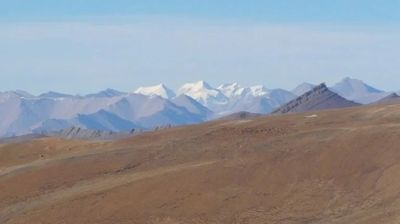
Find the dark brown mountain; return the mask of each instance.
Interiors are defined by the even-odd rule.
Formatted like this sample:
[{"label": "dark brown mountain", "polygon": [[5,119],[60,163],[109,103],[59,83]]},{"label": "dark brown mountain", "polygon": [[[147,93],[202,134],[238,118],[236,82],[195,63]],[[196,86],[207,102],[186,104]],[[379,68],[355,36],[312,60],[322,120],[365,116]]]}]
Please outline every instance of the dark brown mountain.
[{"label": "dark brown mountain", "polygon": [[348,107],[359,106],[360,104],[348,100],[333,92],[323,83],[322,83],[304,94],[275,110],[272,114],[279,114],[294,113],[311,111],[331,109],[345,108]]}]

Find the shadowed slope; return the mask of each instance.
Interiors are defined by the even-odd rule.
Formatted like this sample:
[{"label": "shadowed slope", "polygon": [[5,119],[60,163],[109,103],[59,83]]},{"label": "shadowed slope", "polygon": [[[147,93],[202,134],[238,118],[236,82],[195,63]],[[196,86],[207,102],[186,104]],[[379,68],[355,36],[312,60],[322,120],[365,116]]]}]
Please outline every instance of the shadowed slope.
[{"label": "shadowed slope", "polygon": [[331,91],[327,88],[325,84],[320,85],[315,87],[311,90],[307,92],[299,97],[280,107],[280,108],[271,113],[273,114],[278,114],[295,113],[321,110],[343,108],[361,105],[359,104],[348,100]]}]

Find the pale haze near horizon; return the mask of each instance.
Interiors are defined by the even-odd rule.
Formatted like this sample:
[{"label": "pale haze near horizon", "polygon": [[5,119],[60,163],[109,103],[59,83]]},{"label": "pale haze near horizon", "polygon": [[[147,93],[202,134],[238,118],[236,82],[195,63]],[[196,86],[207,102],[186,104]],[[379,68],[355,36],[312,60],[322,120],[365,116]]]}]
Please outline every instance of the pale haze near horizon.
[{"label": "pale haze near horizon", "polygon": [[[255,12],[256,17],[230,15],[236,8],[229,9],[215,8],[215,13],[221,12],[221,17],[194,10],[164,10],[165,4],[154,6],[157,10],[150,11],[145,7],[139,12],[122,12],[119,8],[111,12],[93,12],[82,7],[82,13],[77,15],[73,13],[55,10],[52,15],[45,10],[42,15],[32,15],[29,6],[22,12],[10,3],[7,16],[0,17],[0,91],[20,89],[36,94],[52,90],[66,93],[79,94],[94,92],[107,88],[112,88],[123,91],[132,91],[138,87],[163,83],[174,89],[187,82],[204,80],[215,86],[224,83],[237,82],[245,86],[262,84],[269,88],[280,88],[291,89],[303,82],[317,83],[326,82],[331,85],[345,77],[361,79],[375,87],[390,91],[400,90],[398,83],[400,67],[400,59],[397,55],[400,51],[398,17],[385,17],[384,11],[380,17],[370,19],[367,15],[361,15],[347,18],[345,13],[332,14],[330,19],[321,15],[308,18],[289,16],[290,10],[282,10],[282,18],[262,18],[263,9]],[[267,11],[276,6],[254,1],[250,1]],[[125,1],[115,1],[122,6],[129,3]]]}]

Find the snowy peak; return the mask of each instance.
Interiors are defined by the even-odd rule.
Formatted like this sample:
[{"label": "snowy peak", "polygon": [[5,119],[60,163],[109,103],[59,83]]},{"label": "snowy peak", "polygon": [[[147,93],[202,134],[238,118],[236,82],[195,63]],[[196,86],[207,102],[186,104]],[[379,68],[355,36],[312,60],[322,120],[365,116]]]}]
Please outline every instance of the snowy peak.
[{"label": "snowy peak", "polygon": [[214,104],[224,104],[228,102],[228,98],[219,90],[212,87],[207,83],[203,81],[199,81],[197,82],[184,84],[178,91],[179,94],[184,94],[191,97],[199,102],[203,105],[206,106]]},{"label": "snowy peak", "polygon": [[251,94],[256,97],[263,96],[267,96],[271,93],[270,92],[265,86],[261,85],[257,85],[250,87]]},{"label": "snowy peak", "polygon": [[384,101],[397,102],[400,97],[379,90],[366,84],[360,80],[346,78],[329,90],[324,84],[316,87],[308,83],[301,84],[292,92],[281,89],[269,89],[262,85],[243,87],[237,83],[222,84],[217,89],[204,81],[184,84],[178,91],[178,96],[163,84],[138,88],[135,92],[126,93],[111,89],[107,89],[94,94],[76,96],[53,92],[48,92],[38,96],[34,96],[24,91],[16,91],[0,92],[0,116],[2,120],[0,124],[0,137],[16,135],[29,134],[34,130],[46,131],[59,130],[72,126],[103,130],[113,130],[117,131],[129,129],[135,125],[148,129],[163,125],[177,125],[198,123],[241,111],[263,114],[267,114],[279,108],[278,113],[297,112],[323,109],[338,108],[359,105],[353,101],[363,103],[375,102],[389,95]]},{"label": "snowy peak", "polygon": [[221,91],[224,95],[230,98],[241,96],[242,96],[246,93],[248,89],[246,88],[241,87],[238,83],[235,82],[235,83],[224,84],[220,85],[217,89]]},{"label": "snowy peak", "polygon": [[193,87],[193,88],[202,89],[202,88],[209,89],[213,89],[213,87],[211,87],[211,85],[206,82],[202,80],[199,81],[194,83],[192,83]]},{"label": "snowy peak", "polygon": [[307,92],[311,90],[315,87],[315,85],[308,83],[305,82],[301,84],[291,91],[291,92],[297,96],[300,96]]},{"label": "snowy peak", "polygon": [[206,82],[202,80],[192,83],[187,83],[182,86],[179,90],[180,91],[192,92],[196,91],[213,90],[214,90],[214,88]]},{"label": "snowy peak", "polygon": [[150,96],[158,96],[162,97],[166,99],[170,99],[176,96],[176,94],[170,89],[163,84],[159,84],[159,85],[144,87],[139,87],[134,93]]}]

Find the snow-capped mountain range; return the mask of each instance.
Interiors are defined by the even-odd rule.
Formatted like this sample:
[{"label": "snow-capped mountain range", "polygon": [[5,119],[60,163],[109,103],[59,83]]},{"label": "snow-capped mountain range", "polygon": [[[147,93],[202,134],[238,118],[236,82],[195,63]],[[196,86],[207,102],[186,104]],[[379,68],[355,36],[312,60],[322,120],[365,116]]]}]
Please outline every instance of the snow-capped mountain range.
[{"label": "snow-capped mountain range", "polygon": [[[134,91],[126,93],[111,89],[107,89],[100,92],[83,96],[77,96],[54,92],[49,92],[36,96],[20,90],[16,91],[0,92],[0,116],[2,120],[0,124],[0,137],[7,137],[34,133],[58,131],[72,126],[90,129],[113,131],[130,131],[134,129],[140,129],[149,130],[159,126],[192,124],[199,123],[242,111],[254,113],[267,114],[315,87],[315,84],[303,83],[291,91],[280,89],[270,89],[262,85],[243,87],[237,83],[223,84],[215,88],[203,80],[192,83],[186,83],[175,92],[163,84],[146,87],[141,87]],[[349,100],[364,104],[372,103],[393,93],[379,90],[368,85],[360,80],[346,78],[329,88],[334,92]]]},{"label": "snow-capped mountain range", "polygon": [[175,97],[176,95],[174,92],[163,84],[158,84],[160,85],[145,87],[139,87],[134,93],[151,96],[156,95],[156,96],[160,96],[166,99],[171,99]]}]

